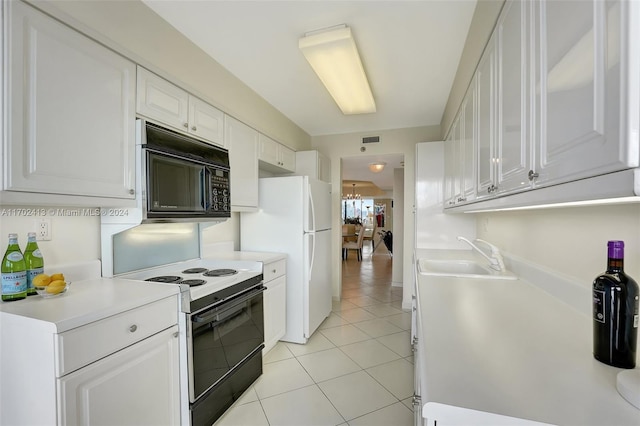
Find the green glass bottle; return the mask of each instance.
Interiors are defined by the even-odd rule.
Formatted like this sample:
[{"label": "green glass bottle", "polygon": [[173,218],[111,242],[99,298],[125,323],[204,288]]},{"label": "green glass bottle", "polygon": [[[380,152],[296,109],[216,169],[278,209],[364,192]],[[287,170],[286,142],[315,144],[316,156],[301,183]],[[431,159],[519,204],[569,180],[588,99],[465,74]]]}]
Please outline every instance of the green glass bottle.
[{"label": "green glass bottle", "polygon": [[25,249],[24,256],[27,272],[27,296],[38,294],[32,284],[34,277],[44,272],[44,262],[43,257],[36,240],[36,232],[29,232],[27,245]]},{"label": "green glass bottle", "polygon": [[6,252],[4,256],[0,270],[1,276],[1,297],[2,301],[12,301],[24,299],[27,293],[27,277],[26,266],[23,255],[19,247],[17,234],[9,234],[9,244]]}]

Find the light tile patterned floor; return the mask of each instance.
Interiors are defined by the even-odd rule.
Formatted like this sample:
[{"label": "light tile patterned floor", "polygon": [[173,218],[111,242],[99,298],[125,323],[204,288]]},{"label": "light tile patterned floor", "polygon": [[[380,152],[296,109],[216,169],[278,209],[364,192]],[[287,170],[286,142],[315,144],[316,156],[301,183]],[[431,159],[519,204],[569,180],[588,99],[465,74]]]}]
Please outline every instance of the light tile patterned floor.
[{"label": "light tile patterned floor", "polygon": [[391,258],[382,243],[372,257],[369,245],[364,248],[363,262],[358,262],[353,254],[343,264],[343,284],[342,301],[334,302],[333,311],[305,345],[280,342],[264,357],[264,373],[256,382],[214,426],[288,425],[303,426],[322,425],[347,426],[413,426],[411,399],[413,392],[413,358],[410,343],[411,315],[401,310],[402,288],[391,287]]}]

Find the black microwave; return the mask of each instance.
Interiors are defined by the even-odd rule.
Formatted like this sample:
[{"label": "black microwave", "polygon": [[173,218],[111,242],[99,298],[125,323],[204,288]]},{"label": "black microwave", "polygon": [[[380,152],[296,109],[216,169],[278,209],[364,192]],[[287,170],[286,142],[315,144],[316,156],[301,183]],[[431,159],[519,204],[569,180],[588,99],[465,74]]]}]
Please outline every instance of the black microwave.
[{"label": "black microwave", "polygon": [[230,167],[228,151],[224,149],[171,130],[139,118],[136,128],[139,144],[142,198],[145,222],[199,221],[229,218],[231,209],[230,190]]}]

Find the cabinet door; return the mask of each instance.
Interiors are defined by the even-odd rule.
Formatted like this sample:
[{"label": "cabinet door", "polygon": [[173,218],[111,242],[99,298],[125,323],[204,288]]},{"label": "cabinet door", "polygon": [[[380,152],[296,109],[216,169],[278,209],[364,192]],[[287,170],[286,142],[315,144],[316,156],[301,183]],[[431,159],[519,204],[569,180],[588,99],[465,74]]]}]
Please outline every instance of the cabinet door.
[{"label": "cabinet door", "polygon": [[225,147],[224,134],[224,113],[201,100],[190,95],[189,102],[189,132],[195,135],[201,139],[209,141],[221,146]]},{"label": "cabinet door", "polygon": [[331,183],[331,162],[329,158],[323,155],[318,152],[318,179],[326,182]]},{"label": "cabinet door", "polygon": [[506,2],[496,28],[498,40],[498,124],[497,133],[499,150],[496,163],[498,192],[503,193],[529,188],[528,172],[531,168],[531,139],[529,129],[530,100],[528,83],[528,54],[531,50],[528,47],[530,25],[528,19],[531,15],[527,9],[532,3],[512,0]]},{"label": "cabinet door", "polygon": [[[631,158],[626,148],[629,139],[625,133],[627,115],[626,104],[622,102],[633,88],[628,86],[621,80],[621,76],[627,76],[629,64],[625,49],[630,31],[622,23],[628,16],[628,10],[633,2],[592,0],[588,1],[537,1],[536,30],[538,48],[535,86],[537,90],[537,118],[536,127],[539,131],[536,171],[539,175],[537,182],[541,184],[557,183],[605,173],[633,166],[638,163],[637,152]],[[637,55],[637,51],[630,51],[632,55]]]},{"label": "cabinet door", "polygon": [[[455,204],[455,191],[454,185],[456,178],[456,170],[455,163],[457,158],[455,153],[456,151],[456,142],[453,141],[454,128],[452,127],[444,144],[444,168],[445,172],[444,191],[444,195],[443,200],[445,208],[453,207]],[[454,122],[453,126],[457,126],[457,122]]]},{"label": "cabinet door", "polygon": [[136,109],[137,113],[182,131],[188,131],[189,96],[187,92],[167,81],[143,68],[137,67],[137,90]]},{"label": "cabinet door", "polygon": [[3,3],[9,17],[6,33],[11,43],[7,52],[6,81],[11,113],[8,117],[5,145],[5,178],[4,189],[33,192],[133,199],[135,156],[135,65],[121,56],[25,4],[17,1]]},{"label": "cabinet door", "polygon": [[280,152],[279,156],[280,160],[280,167],[286,170],[293,172],[295,171],[296,164],[296,160],[295,151],[284,146],[280,144],[279,148]]},{"label": "cabinet door", "polygon": [[177,325],[162,332],[89,365],[75,372],[58,379],[59,407],[59,424],[64,425],[175,425],[180,423],[180,417],[178,329]]},{"label": "cabinet door", "polygon": [[259,176],[258,165],[258,132],[252,128],[237,120],[229,116],[225,116],[225,132],[226,145],[229,150],[231,174],[230,177],[231,186],[230,190],[232,211],[244,211],[257,209],[258,205],[258,180]]},{"label": "cabinet door", "polygon": [[459,202],[463,203],[471,201],[475,198],[475,170],[476,166],[475,155],[476,139],[475,132],[477,128],[476,123],[476,101],[475,78],[471,84],[462,104],[462,112],[460,152],[460,157],[461,165],[460,169],[461,189],[461,196]]},{"label": "cabinet door", "polygon": [[259,160],[263,161],[270,164],[277,166],[279,165],[279,144],[272,139],[260,133],[259,138],[259,151],[258,156]]},{"label": "cabinet door", "polygon": [[476,135],[477,139],[477,181],[476,198],[484,198],[491,196],[496,183],[495,170],[496,154],[495,134],[496,110],[495,106],[496,92],[496,39],[493,35],[486,47],[478,67],[476,78],[477,84],[476,88],[478,123]]},{"label": "cabinet door", "polygon": [[286,276],[281,276],[273,280],[265,283],[267,289],[264,294],[264,311],[265,347],[262,353],[267,353],[284,335],[286,331]]}]

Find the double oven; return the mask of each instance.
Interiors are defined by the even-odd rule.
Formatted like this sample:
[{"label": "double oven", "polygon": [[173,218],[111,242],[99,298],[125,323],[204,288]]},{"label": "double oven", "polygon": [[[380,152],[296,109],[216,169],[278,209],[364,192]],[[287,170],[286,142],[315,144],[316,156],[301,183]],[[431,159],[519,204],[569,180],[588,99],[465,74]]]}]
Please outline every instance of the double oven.
[{"label": "double oven", "polygon": [[181,358],[187,362],[181,368],[181,381],[188,383],[188,401],[183,399],[183,413],[188,412],[188,422],[193,426],[211,426],[228,408],[262,373],[262,350],[264,346],[263,283],[262,266],[260,262],[193,260],[123,275],[118,277],[179,285],[181,292],[181,321],[182,325]]}]

